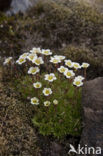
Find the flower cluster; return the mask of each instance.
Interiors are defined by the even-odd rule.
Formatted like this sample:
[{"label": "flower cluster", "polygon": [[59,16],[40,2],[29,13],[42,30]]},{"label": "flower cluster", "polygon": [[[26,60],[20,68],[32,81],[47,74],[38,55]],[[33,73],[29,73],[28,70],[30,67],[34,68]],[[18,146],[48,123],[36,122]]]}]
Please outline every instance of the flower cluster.
[{"label": "flower cluster", "polygon": [[[70,59],[66,59],[66,57],[61,55],[54,55],[53,57],[53,53],[49,49],[45,49],[35,48],[35,47],[31,49],[30,52],[26,52],[20,55],[16,63],[20,65],[27,63],[29,67],[27,72],[29,75],[30,73],[32,77],[36,75],[37,73],[41,72],[41,66],[45,63],[43,55],[46,57],[50,56],[48,59],[50,64],[51,62],[54,69],[55,68],[57,67],[56,71],[57,70],[60,74],[61,75],[59,76],[64,75],[65,80],[66,79],[70,79],[72,84],[73,85],[77,87],[81,87],[83,84],[85,79],[84,77],[80,75],[78,77],[77,72],[77,70],[84,68],[85,72],[89,65],[90,64],[83,62],[81,66],[80,64],[76,62],[72,62]],[[49,82],[51,83],[50,86],[51,86],[52,82],[53,84],[55,80],[57,80],[55,73],[52,73],[48,74],[48,73],[44,75],[44,80]],[[42,93],[44,97],[47,97],[52,95],[53,93],[53,91],[52,87],[47,87],[46,86],[42,89]],[[38,78],[36,78],[37,81],[33,83],[33,87],[36,89],[39,89],[43,87],[43,84],[40,82]],[[35,105],[39,105],[40,101],[39,100],[37,97],[33,97],[32,99],[31,97],[31,104]],[[12,57],[9,57],[5,59],[4,64],[5,65],[10,63],[12,59]],[[46,107],[51,105],[51,103],[47,98],[45,102],[44,101],[44,106],[46,106]],[[55,105],[56,105],[59,103],[58,100],[54,99],[52,103]],[[57,66],[58,63],[58,67]],[[62,84],[62,81],[61,82]]]}]

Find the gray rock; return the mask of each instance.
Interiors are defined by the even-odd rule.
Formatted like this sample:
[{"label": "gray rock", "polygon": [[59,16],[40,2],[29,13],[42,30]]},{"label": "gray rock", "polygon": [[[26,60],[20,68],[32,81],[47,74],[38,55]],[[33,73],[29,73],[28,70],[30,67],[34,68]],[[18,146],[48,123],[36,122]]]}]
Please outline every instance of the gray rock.
[{"label": "gray rock", "polygon": [[100,147],[102,148],[102,155],[103,153],[103,77],[100,77],[93,80],[86,82],[83,89],[83,99],[82,97],[83,108],[84,114],[83,112],[84,118],[84,127],[83,132],[81,138],[80,144],[84,147],[86,144],[89,147],[95,147],[93,148]]},{"label": "gray rock", "polygon": [[19,12],[24,13],[30,8],[34,5],[35,5],[35,3],[39,0],[12,0],[10,7],[10,8],[7,12],[8,16],[9,15],[15,14]]},{"label": "gray rock", "polygon": [[63,149],[61,145],[55,142],[52,142],[51,147],[51,156],[60,156]]}]

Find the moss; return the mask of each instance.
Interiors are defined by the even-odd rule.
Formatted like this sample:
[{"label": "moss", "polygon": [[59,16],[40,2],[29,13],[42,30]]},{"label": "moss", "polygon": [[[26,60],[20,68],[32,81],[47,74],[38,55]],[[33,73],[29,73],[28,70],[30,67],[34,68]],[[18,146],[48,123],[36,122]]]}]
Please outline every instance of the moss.
[{"label": "moss", "polygon": [[1,25],[3,21],[7,19],[5,15],[1,12],[0,13],[0,23]]},{"label": "moss", "polygon": [[[37,137],[35,132],[31,125],[31,117],[33,114],[33,109],[31,105],[30,105],[26,102],[20,100],[20,96],[17,92],[12,89],[11,88],[7,82],[6,83],[2,83],[2,74],[4,74],[0,65],[0,101],[1,99],[0,107],[3,109],[0,109],[0,118],[2,122],[0,124],[0,155],[5,156],[10,155],[12,156],[16,154],[17,155],[26,155],[24,154],[25,152],[28,156],[33,155],[37,156],[40,152],[39,148],[37,146]],[[6,103],[5,101],[6,98]],[[5,136],[4,134],[5,132]],[[21,149],[23,150],[20,150]]]},{"label": "moss", "polygon": [[103,42],[102,27],[103,29],[103,16],[95,9],[89,5],[88,5],[84,3],[72,2],[68,1],[67,6],[61,3],[54,2],[50,1],[43,2],[41,1],[28,13],[29,17],[29,19],[34,16],[34,18],[32,24],[31,29],[31,33],[34,32],[34,36],[38,34],[38,38],[35,39],[35,37],[34,38],[34,42],[38,45],[40,45],[47,48],[49,44],[49,48],[54,49],[62,48],[63,43],[64,44],[73,44],[71,43],[80,44],[84,44],[92,49],[97,45]]},{"label": "moss", "polygon": [[6,56],[4,55],[8,56],[13,55],[13,56],[18,54],[19,52],[20,54],[21,44],[21,40],[22,39],[18,38],[18,32],[15,30],[17,30],[17,26],[15,22],[16,18],[15,20],[15,17],[11,16],[12,17],[7,17],[5,14],[1,13],[0,14],[0,26],[1,24],[0,31],[0,35],[1,39],[0,37],[1,40],[0,45],[0,49],[2,53],[1,52],[1,56]]},{"label": "moss", "polygon": [[[17,39],[16,40],[17,45],[18,43],[22,42],[22,43],[21,47],[25,46],[25,50],[31,48],[33,44],[36,46],[40,46],[44,48],[48,48],[55,49],[61,48],[64,43],[66,44],[71,43],[81,44],[84,41],[90,40],[89,47],[90,45],[92,49],[94,45],[94,42],[96,42],[96,45],[99,44],[98,38],[101,34],[101,32],[103,25],[103,17],[96,10],[89,6],[84,3],[73,2],[67,1],[69,3],[65,3],[69,6],[64,5],[64,1],[59,3],[50,1],[41,2],[39,1],[36,6],[27,13],[27,16],[21,17],[19,14],[16,18],[12,17],[11,22],[7,22],[6,27],[7,25],[6,30],[10,31],[7,31],[12,33],[8,35],[10,35],[14,34],[13,40]],[[9,28],[9,25],[13,26],[12,27],[12,32]],[[103,42],[103,37],[100,38],[101,42]],[[9,38],[7,33],[7,36],[5,32],[5,36]],[[6,20],[10,20],[11,17]],[[23,43],[26,42],[26,44]],[[16,48],[19,50],[17,47]]]}]

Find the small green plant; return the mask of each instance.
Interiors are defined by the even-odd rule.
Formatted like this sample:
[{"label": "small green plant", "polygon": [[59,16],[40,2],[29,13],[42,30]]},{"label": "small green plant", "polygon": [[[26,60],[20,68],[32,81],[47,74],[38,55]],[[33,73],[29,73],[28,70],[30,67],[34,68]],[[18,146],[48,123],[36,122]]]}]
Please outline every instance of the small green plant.
[{"label": "small green plant", "polygon": [[[21,94],[24,99],[30,99],[31,103],[34,107],[35,112],[34,116],[32,120],[33,124],[38,128],[40,134],[47,135],[53,135],[54,137],[61,138],[67,135],[77,136],[80,135],[81,131],[81,87],[83,83],[86,78],[86,70],[89,65],[88,63],[82,63],[82,65],[76,62],[72,62],[71,60],[67,59],[65,59],[65,56],[58,55],[50,56],[53,53],[49,50],[42,50],[39,48],[34,48],[29,52],[31,53],[26,53],[22,54],[16,62],[16,63],[20,65],[24,64],[24,70],[28,73],[24,77],[23,73],[22,76],[17,78],[14,83],[16,87],[16,88]],[[5,60],[4,65],[10,65],[12,62],[12,57],[10,57]],[[78,75],[78,71],[79,69],[83,69],[84,73],[84,77],[80,75]],[[16,70],[16,65],[14,62],[14,64]]]}]

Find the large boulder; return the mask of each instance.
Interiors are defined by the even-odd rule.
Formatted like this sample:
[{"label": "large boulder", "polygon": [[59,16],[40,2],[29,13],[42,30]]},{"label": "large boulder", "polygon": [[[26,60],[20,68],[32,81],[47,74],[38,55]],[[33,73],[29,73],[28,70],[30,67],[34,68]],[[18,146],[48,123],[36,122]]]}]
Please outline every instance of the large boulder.
[{"label": "large boulder", "polygon": [[84,129],[82,135],[80,144],[84,147],[86,144],[89,147],[95,147],[93,148],[100,147],[101,147],[103,151],[103,77],[100,77],[93,80],[86,82],[83,89],[83,101],[82,99],[84,114]]}]

